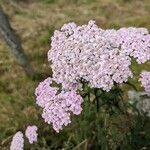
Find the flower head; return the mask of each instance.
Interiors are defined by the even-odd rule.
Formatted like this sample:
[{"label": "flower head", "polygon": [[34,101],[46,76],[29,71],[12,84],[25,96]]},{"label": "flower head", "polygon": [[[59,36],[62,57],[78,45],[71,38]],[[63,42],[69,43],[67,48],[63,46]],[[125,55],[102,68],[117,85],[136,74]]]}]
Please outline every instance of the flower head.
[{"label": "flower head", "polygon": [[10,150],[23,150],[24,145],[24,141],[23,134],[22,132],[18,131],[13,137],[10,148]]},{"label": "flower head", "polygon": [[134,27],[126,28],[122,28],[118,30],[110,29],[104,30],[100,28],[96,25],[94,21],[90,21],[87,25],[78,26],[74,23],[70,23],[66,24],[62,27],[60,31],[55,31],[53,38],[52,36],[51,48],[48,53],[48,60],[53,62],[52,63],[53,77],[56,82],[62,84],[63,89],[72,89],[76,90],[81,88],[80,81],[84,80],[89,83],[90,86],[96,88],[101,88],[106,91],[109,91],[113,87],[114,83],[119,83],[126,82],[130,76],[132,78],[132,72],[130,68],[131,62],[131,57],[134,57],[138,63],[143,63],[150,59],[150,36],[147,29],[143,28],[132,28]]},{"label": "flower head", "polygon": [[33,144],[33,142],[37,142],[37,135],[38,137],[37,130],[38,130],[37,126],[33,125],[34,126],[29,126],[26,128],[25,135],[28,139],[30,144]]},{"label": "flower head", "polygon": [[144,87],[145,91],[147,94],[148,95],[150,96],[150,72],[146,71],[143,71],[140,75],[140,79],[138,80],[140,80],[143,87]]},{"label": "flower head", "polygon": [[[51,86],[52,80],[53,79],[48,78],[39,84],[40,85],[37,87],[35,92],[36,96],[37,104],[43,108],[43,111],[42,116],[45,122],[49,123],[47,124],[52,124],[53,128],[58,132],[64,128],[62,127],[69,125],[67,124],[71,123],[71,118],[70,120],[71,113],[77,115],[79,115],[81,112],[82,111],[81,104],[83,102],[83,98],[75,91],[74,90],[70,91],[61,91],[59,94],[58,89],[59,88],[53,87]],[[42,88],[42,92],[41,90]]]}]

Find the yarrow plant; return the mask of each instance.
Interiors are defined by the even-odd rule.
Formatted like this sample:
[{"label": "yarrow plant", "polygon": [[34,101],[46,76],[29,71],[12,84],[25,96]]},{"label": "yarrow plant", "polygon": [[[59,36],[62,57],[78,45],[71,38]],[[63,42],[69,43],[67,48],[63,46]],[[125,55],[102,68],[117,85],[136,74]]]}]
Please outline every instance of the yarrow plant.
[{"label": "yarrow plant", "polygon": [[37,142],[37,135],[38,137],[37,130],[38,130],[37,126],[33,125],[34,126],[29,126],[26,128],[25,135],[28,139],[30,144],[33,144],[33,142]]},{"label": "yarrow plant", "polygon": [[23,150],[24,146],[24,142],[23,133],[19,131],[13,136],[13,137],[10,148],[10,150]]},{"label": "yarrow plant", "polygon": [[[70,118],[72,114],[79,115],[82,110],[81,105],[84,100],[83,95],[80,93],[84,92],[84,88],[85,82],[90,89],[100,89],[104,92],[109,92],[116,84],[120,84],[127,81],[134,76],[130,67],[132,58],[136,59],[138,64],[144,63],[150,59],[150,34],[146,28],[136,28],[132,27],[126,28],[121,28],[118,30],[110,29],[104,30],[98,27],[95,23],[95,21],[90,20],[87,25],[78,26],[74,23],[64,24],[60,31],[56,30],[51,40],[51,48],[48,52],[48,60],[52,62],[52,65],[51,65],[53,73],[52,78],[49,77],[39,84],[35,91],[36,98],[36,102],[39,106],[43,108],[42,116],[47,124],[52,124],[55,131],[58,132],[71,122]],[[149,80],[150,75],[148,73],[144,73],[141,80],[145,90],[149,92]],[[52,87],[54,81],[58,84],[61,84],[61,87]]]}]

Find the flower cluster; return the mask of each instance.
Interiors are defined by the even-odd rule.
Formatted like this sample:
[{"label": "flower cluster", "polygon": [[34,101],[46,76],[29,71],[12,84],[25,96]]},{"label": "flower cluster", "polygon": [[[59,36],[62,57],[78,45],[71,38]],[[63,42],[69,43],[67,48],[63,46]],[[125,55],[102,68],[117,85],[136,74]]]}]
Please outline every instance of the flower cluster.
[{"label": "flower cluster", "polygon": [[[36,102],[39,106],[43,108],[43,112],[42,116],[47,124],[52,124],[54,129],[58,132],[65,126],[71,122],[70,118],[71,112],[76,115],[80,114],[82,109],[81,104],[83,101],[82,97],[78,94],[78,90],[82,90],[82,83],[87,82],[91,88],[101,88],[106,91],[110,91],[115,83],[122,83],[127,81],[129,77],[133,76],[132,72],[130,68],[131,62],[131,57],[135,58],[138,63],[143,63],[150,60],[150,35],[147,29],[143,28],[133,28],[135,27],[123,28],[116,30],[112,29],[104,30],[98,27],[92,19],[87,25],[78,26],[74,23],[64,24],[60,31],[56,30],[53,37],[51,39],[51,48],[48,52],[48,60],[52,62],[52,68],[53,74],[52,78],[48,78],[39,84],[35,91],[36,98]],[[59,91],[59,89],[51,86],[53,80],[58,84],[62,84],[62,91]]]},{"label": "flower cluster", "polygon": [[53,100],[56,94],[57,94],[58,88],[49,86],[52,84],[52,80],[50,77],[44,80],[44,81],[39,84],[35,91],[36,98],[36,102],[40,107],[44,108],[47,104],[48,103],[49,103],[52,98]]},{"label": "flower cluster", "polygon": [[34,125],[33,126],[29,126],[26,128],[25,135],[28,139],[30,144],[33,144],[33,142],[37,142],[37,136],[38,136],[37,132],[38,128]]},{"label": "flower cluster", "polygon": [[122,28],[117,31],[121,46],[121,50],[124,54],[124,52],[128,55],[136,59],[136,60],[139,64],[144,63],[149,60],[150,60],[150,35],[147,29],[145,28],[136,28],[131,27],[127,28]]},{"label": "flower cluster", "polygon": [[87,25],[78,26],[74,23],[70,23],[66,24],[62,27],[60,31],[55,31],[52,39],[51,48],[48,53],[48,60],[53,62],[52,63],[53,77],[56,82],[62,84],[63,89],[69,89],[74,90],[81,89],[81,80],[85,81],[89,83],[90,87],[95,88],[101,88],[106,91],[109,91],[113,87],[114,83],[119,83],[126,82],[130,76],[132,78],[132,72],[129,67],[131,63],[131,57],[134,57],[138,63],[143,63],[150,59],[150,36],[147,29],[143,28],[132,28],[134,27],[126,28],[122,28],[118,30],[111,29],[107,30],[103,30],[96,25],[94,21],[90,21]]},{"label": "flower cluster", "polygon": [[59,88],[53,87],[51,86],[52,82],[52,80],[51,78],[47,78],[47,79],[40,83],[36,89],[35,93],[36,95],[37,104],[43,108],[43,112],[42,116],[46,123],[47,122],[48,124],[52,124],[56,132],[59,132],[59,130],[62,130],[63,126],[64,126],[68,125],[71,121],[70,118],[71,112],[76,115],[79,115],[81,112],[82,111],[81,104],[83,101],[82,97],[81,96],[77,94],[77,92],[73,90],[71,91],[61,91],[59,94],[58,89]]},{"label": "flower cluster", "polygon": [[143,71],[140,75],[140,79],[139,80],[141,81],[142,85],[144,88],[148,96],[149,95],[150,97],[150,72],[146,71]]},{"label": "flower cluster", "polygon": [[22,132],[18,131],[13,137],[10,148],[10,150],[23,150],[24,145],[24,141],[23,134]]}]

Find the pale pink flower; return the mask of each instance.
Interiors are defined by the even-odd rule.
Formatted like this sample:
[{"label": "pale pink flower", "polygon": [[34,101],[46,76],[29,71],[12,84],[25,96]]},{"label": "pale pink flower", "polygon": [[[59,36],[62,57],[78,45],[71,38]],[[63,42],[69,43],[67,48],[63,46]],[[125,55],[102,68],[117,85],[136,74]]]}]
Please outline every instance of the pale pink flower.
[{"label": "pale pink flower", "polygon": [[145,92],[148,93],[146,94],[150,96],[150,72],[146,71],[143,71],[140,75],[140,79],[139,79],[141,83],[145,90]]},{"label": "pale pink flower", "polygon": [[24,142],[23,133],[19,131],[13,136],[13,137],[10,148],[10,150],[23,150],[24,146]]},{"label": "pale pink flower", "polygon": [[75,91],[74,90],[70,91],[62,91],[59,93],[57,88],[51,86],[52,80],[53,79],[49,78],[39,84],[39,85],[36,89],[36,96],[37,104],[43,108],[43,111],[42,116],[45,122],[49,123],[47,124],[52,124],[53,128],[58,132],[65,126],[67,126],[70,122],[71,124],[71,120],[70,118],[71,114],[79,115],[81,112],[82,111],[81,104],[83,101],[82,97]]},{"label": "pale pink flower", "polygon": [[33,144],[33,142],[37,142],[37,135],[38,137],[37,130],[38,130],[37,126],[33,125],[34,126],[29,126],[26,128],[25,135],[28,139],[30,144]]}]

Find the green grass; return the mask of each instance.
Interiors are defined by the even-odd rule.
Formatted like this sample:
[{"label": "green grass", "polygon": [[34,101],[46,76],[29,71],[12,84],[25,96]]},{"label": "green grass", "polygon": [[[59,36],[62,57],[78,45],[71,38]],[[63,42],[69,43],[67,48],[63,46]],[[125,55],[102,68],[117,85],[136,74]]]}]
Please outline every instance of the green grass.
[{"label": "green grass", "polygon": [[[51,75],[51,70],[49,66],[50,65],[47,60],[47,52],[50,46],[50,36],[52,36],[54,30],[59,29],[65,22],[73,21],[79,24],[87,23],[91,19],[96,20],[98,25],[103,28],[113,28],[117,29],[121,27],[128,26],[145,27],[150,30],[149,16],[150,12],[150,5],[149,0],[70,0],[34,0],[30,1],[20,0],[14,0],[10,4],[8,0],[0,0],[0,3],[10,18],[13,27],[21,37],[22,43],[34,67],[38,72]],[[104,135],[101,131],[99,124],[103,127],[101,123],[101,117],[97,117],[98,119],[94,122],[94,117],[95,113],[93,104],[89,109],[88,103],[84,105],[85,110],[81,116],[77,117],[73,117],[73,123],[58,135],[53,131],[52,127],[44,123],[41,117],[39,108],[35,104],[35,100],[34,91],[39,82],[30,80],[24,73],[21,67],[17,64],[15,59],[11,54],[9,48],[6,46],[4,41],[2,41],[0,45],[0,149],[5,150],[9,149],[11,139],[14,133],[19,130],[24,131],[27,125],[32,124],[38,125],[40,133],[39,137],[40,139],[37,143],[31,146],[26,142],[26,149],[32,149],[32,150],[45,148],[46,150],[51,149],[59,149],[64,148],[65,150],[74,148],[79,149],[87,149],[87,145],[90,145],[92,141],[94,143],[106,143],[106,141],[98,141],[98,137]],[[131,82],[138,86],[138,90],[142,90],[137,82],[137,78],[141,70],[150,70],[150,64],[148,63],[140,66],[133,62],[132,66],[134,74],[136,75],[136,79]],[[97,138],[96,133],[100,133]],[[116,135],[115,132],[112,136]]]}]

